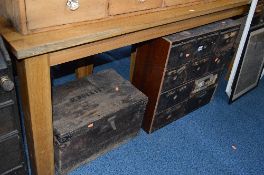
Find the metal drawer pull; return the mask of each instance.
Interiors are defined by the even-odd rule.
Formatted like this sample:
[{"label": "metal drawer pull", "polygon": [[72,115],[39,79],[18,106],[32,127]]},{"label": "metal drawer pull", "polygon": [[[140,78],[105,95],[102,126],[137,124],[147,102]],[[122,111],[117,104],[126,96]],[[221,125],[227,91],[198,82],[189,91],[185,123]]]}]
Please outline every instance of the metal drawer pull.
[{"label": "metal drawer pull", "polygon": [[172,95],[174,95],[175,91],[172,91],[166,94],[168,95],[165,96],[170,97]]},{"label": "metal drawer pull", "polygon": [[138,2],[143,3],[147,0],[138,0]]},{"label": "metal drawer pull", "polygon": [[115,121],[115,117],[112,117],[108,119],[108,121],[113,129],[114,130],[116,130],[117,129],[115,123],[114,119]]},{"label": "metal drawer pull", "polygon": [[0,78],[0,87],[2,87],[4,91],[12,91],[14,87],[14,85],[13,81],[10,80],[9,77],[5,76],[1,77]]},{"label": "metal drawer pull", "polygon": [[68,0],[67,2],[67,6],[70,10],[74,11],[78,9],[80,7],[79,0]]},{"label": "metal drawer pull", "polygon": [[170,115],[165,118],[168,120],[173,116]]}]

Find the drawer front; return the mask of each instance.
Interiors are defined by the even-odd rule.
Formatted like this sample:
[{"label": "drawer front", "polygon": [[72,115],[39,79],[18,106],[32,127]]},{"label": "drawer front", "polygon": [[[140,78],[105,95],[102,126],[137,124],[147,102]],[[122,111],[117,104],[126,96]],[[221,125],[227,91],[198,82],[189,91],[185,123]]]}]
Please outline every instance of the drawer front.
[{"label": "drawer front", "polygon": [[232,52],[233,46],[238,34],[238,29],[232,29],[234,30],[230,30],[222,32],[221,31],[219,42],[218,40],[217,48],[217,52],[219,56],[223,56],[226,57],[230,56],[230,55]]},{"label": "drawer front", "polygon": [[218,57],[216,56],[212,58],[210,58],[209,69],[208,67],[208,72],[213,72],[221,70],[224,66],[225,65],[226,65],[228,59],[225,59],[228,57],[220,56]]},{"label": "drawer front", "polygon": [[[15,134],[15,135],[12,136],[4,139],[2,140],[0,140],[0,174],[4,173],[11,170],[12,169],[16,169],[22,167],[22,154],[21,156],[22,151],[20,145],[20,140],[19,136]],[[10,173],[13,174],[15,173]]]},{"label": "drawer front", "polygon": [[[140,129],[142,122],[143,117],[146,104],[142,105],[136,104],[138,105],[131,106],[125,109],[116,112],[116,114],[111,115],[93,123],[87,125],[88,130],[84,128],[84,132],[77,133],[71,136],[71,138],[63,141],[61,139],[58,143],[58,138],[55,138],[56,142],[55,149],[55,154],[56,166],[60,172],[64,172],[80,164],[84,161],[88,160],[92,157],[97,157],[100,152],[103,152],[114,145],[119,145],[123,141],[133,136],[135,136]],[[58,163],[61,161],[61,164]]]},{"label": "drawer front", "polygon": [[30,30],[35,29],[48,27],[79,22],[103,18],[107,16],[107,7],[108,5],[107,0],[79,0],[79,8],[75,10],[71,10],[67,4],[70,0],[54,0],[56,1],[48,0],[25,0],[26,4],[27,23]]},{"label": "drawer front", "polygon": [[165,6],[169,6],[180,5],[190,5],[194,3],[196,3],[201,1],[203,0],[165,0]]},{"label": "drawer front", "polygon": [[190,66],[188,68],[188,80],[192,80],[194,79],[202,76],[206,73],[207,73],[209,65],[209,60],[207,59],[203,59],[205,60],[195,61],[191,62]]},{"label": "drawer front", "polygon": [[198,92],[198,93],[191,96],[187,103],[186,109],[187,113],[189,113],[209,103],[211,100],[214,94],[216,88],[214,87],[212,88],[211,88]]},{"label": "drawer front", "polygon": [[206,76],[199,79],[195,80],[194,89],[192,92],[192,94],[194,94],[206,89],[207,89],[211,86],[215,85],[217,83],[218,79],[218,74],[216,73],[214,74],[210,74]]},{"label": "drawer front", "polygon": [[163,92],[174,88],[186,82],[187,80],[187,68],[188,64],[185,65],[176,69],[168,70],[166,71],[164,80],[163,84],[162,89]]},{"label": "drawer front", "polygon": [[1,103],[0,106],[0,136],[4,135],[13,131],[16,129],[16,122],[15,120],[17,116],[16,116],[14,108],[14,102],[11,100],[5,103]]},{"label": "drawer front", "polygon": [[214,56],[215,48],[217,41],[219,36],[218,33],[214,33],[207,36],[199,37],[197,40],[197,42],[194,49],[194,55],[195,59],[204,59],[209,57],[213,57]]},{"label": "drawer front", "polygon": [[1,96],[0,101],[0,105],[1,103],[5,103],[5,102],[10,100],[13,99],[13,92],[11,91],[12,92],[8,92],[4,91],[0,86],[0,98]]},{"label": "drawer front", "polygon": [[150,9],[157,8],[161,7],[162,5],[163,0],[110,0],[109,3],[109,13],[110,15],[114,15],[126,13],[138,11]]},{"label": "drawer front", "polygon": [[179,87],[166,92],[160,95],[160,98],[158,103],[157,112],[160,112],[177,104],[182,102],[189,97],[192,90],[193,90],[194,83],[193,81],[188,83],[187,83]]},{"label": "drawer front", "polygon": [[186,103],[184,102],[182,103],[181,103],[160,113],[155,115],[154,122],[153,120],[152,132],[161,128],[178,119],[184,116],[185,112],[185,107]]},{"label": "drawer front", "polygon": [[167,66],[167,69],[170,69],[181,66],[181,65],[185,64],[194,58],[194,46],[196,45],[196,41],[194,40],[190,40],[190,41],[175,45],[171,47],[171,49]]}]

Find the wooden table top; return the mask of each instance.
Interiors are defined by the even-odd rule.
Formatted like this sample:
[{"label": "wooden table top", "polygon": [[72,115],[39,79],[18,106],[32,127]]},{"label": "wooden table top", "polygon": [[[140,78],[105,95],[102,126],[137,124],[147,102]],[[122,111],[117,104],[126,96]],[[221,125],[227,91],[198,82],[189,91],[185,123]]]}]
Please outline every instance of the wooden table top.
[{"label": "wooden table top", "polygon": [[15,29],[6,21],[2,18],[0,18],[0,32],[1,34],[9,44],[13,53],[18,59],[22,59],[43,54],[57,51],[72,47],[103,40],[135,32],[146,29],[153,28],[160,26],[201,16],[211,14],[225,10],[238,8],[246,5],[250,3],[250,0],[219,0],[204,4],[199,4],[187,7],[176,7],[165,10],[152,12],[133,16],[118,16],[111,19],[98,21],[91,23],[85,23],[72,27],[28,35],[23,35],[15,31]]}]

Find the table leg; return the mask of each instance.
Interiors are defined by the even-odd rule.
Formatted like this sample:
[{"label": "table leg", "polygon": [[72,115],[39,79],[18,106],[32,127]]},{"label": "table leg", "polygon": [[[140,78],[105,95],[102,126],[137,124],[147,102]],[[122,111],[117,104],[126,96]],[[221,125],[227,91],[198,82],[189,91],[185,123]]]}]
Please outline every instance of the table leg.
[{"label": "table leg", "polygon": [[133,45],[131,51],[130,67],[130,80],[132,83],[134,71],[136,58],[136,47],[137,46]]},{"label": "table leg", "polygon": [[79,79],[89,75],[92,74],[93,70],[93,64],[89,64],[91,65],[84,66],[77,68],[75,72],[76,72],[76,77]]},{"label": "table leg", "polygon": [[24,114],[28,147],[29,145],[29,152],[33,174],[40,175],[54,175],[54,157],[53,138],[52,115],[51,90],[50,68],[49,63],[48,55],[46,54],[36,57],[30,58],[17,62],[17,66],[20,84],[20,92],[22,100],[22,105]]}]

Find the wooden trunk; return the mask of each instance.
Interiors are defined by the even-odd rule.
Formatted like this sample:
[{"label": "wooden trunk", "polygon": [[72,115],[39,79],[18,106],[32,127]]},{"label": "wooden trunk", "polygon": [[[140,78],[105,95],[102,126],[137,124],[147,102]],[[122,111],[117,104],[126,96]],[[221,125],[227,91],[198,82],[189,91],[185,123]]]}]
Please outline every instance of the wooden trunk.
[{"label": "wooden trunk", "polygon": [[[217,1],[215,0],[144,0],[74,0],[58,0],[54,1],[50,0],[1,0],[0,11],[0,16],[3,16],[9,20],[17,30],[23,34],[26,34],[55,29],[78,23],[87,22],[92,22],[97,20],[106,19],[110,19],[119,16],[120,14],[125,15],[137,15],[140,13],[148,13],[152,11],[157,11],[164,10],[171,7],[180,6],[186,6],[195,4],[200,3],[206,3],[210,1]],[[77,9],[71,8],[69,1],[73,1],[76,5]]]},{"label": "wooden trunk", "polygon": [[132,82],[136,87],[148,96],[149,100],[143,122],[143,128],[150,133],[164,126],[194,110],[210,102],[216,88],[219,75],[227,61],[232,58],[233,45],[239,29],[240,23],[230,20],[225,20],[186,31],[181,32],[161,38],[153,40],[140,44],[136,52],[136,59],[133,79]]},{"label": "wooden trunk", "polygon": [[53,93],[53,110],[55,150],[55,156],[56,168],[59,173],[63,174],[80,165],[94,159],[104,153],[110,150],[131,138],[136,136],[141,126],[147,100],[146,96],[131,85],[129,81],[125,80],[112,70],[107,70],[91,76],[54,88]]},{"label": "wooden trunk", "polygon": [[22,136],[18,111],[18,108],[15,88],[13,82],[14,82],[11,61],[6,50],[3,42],[0,37],[0,120],[0,174],[19,174],[23,175],[27,173],[27,168],[24,148],[22,144]]}]

